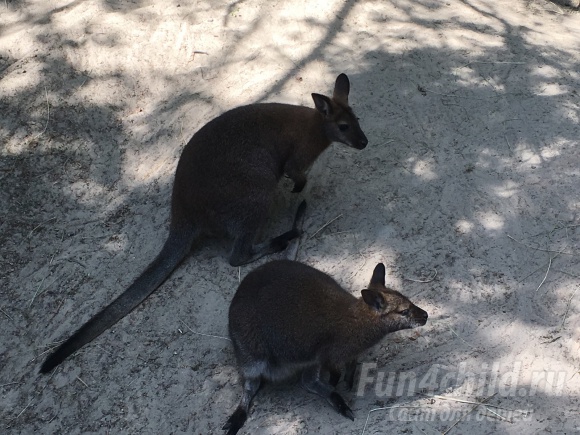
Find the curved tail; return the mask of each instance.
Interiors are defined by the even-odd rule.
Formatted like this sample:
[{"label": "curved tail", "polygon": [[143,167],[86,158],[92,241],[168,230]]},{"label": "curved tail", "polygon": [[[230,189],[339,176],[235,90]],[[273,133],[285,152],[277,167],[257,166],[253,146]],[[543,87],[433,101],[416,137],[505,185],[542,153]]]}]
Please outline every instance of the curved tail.
[{"label": "curved tail", "polygon": [[135,280],[131,286],[111,303],[94,316],[46,358],[40,369],[40,373],[47,374],[69,356],[86,344],[90,342],[132,311],[157,289],[170,275],[173,271],[189,253],[195,237],[195,232],[191,226],[183,227],[176,229],[172,229],[161,251],[140,276]]}]

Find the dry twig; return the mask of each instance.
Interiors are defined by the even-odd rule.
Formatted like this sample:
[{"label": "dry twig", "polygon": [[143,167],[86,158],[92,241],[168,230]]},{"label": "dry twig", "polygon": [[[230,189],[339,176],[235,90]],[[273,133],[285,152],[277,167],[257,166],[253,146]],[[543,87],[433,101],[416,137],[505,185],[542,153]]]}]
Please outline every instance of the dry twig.
[{"label": "dry twig", "polygon": [[558,327],[559,332],[563,327],[570,308],[571,302],[573,298],[578,290],[578,286],[574,292],[573,292],[568,301],[566,310],[563,317],[562,321],[559,328]]},{"label": "dry twig", "polygon": [[452,428],[453,428],[463,420],[466,416],[470,414],[474,411],[480,406],[484,404],[494,397],[497,393],[495,393],[492,395],[485,399],[481,402],[474,402],[476,403],[468,412],[463,415],[451,426],[441,435],[445,435],[450,432]]},{"label": "dry twig", "polygon": [[227,337],[203,333],[197,332],[191,329],[183,320],[179,319],[188,330],[193,333],[198,335],[215,338],[219,338],[224,340],[231,341],[231,339]]},{"label": "dry twig", "polygon": [[311,236],[308,238],[310,239],[314,238],[316,235],[333,222],[343,216],[344,215],[340,214],[339,215],[326,223]]},{"label": "dry twig", "polygon": [[[483,402],[472,401],[468,400],[445,396],[428,394],[419,392],[418,394],[422,395],[426,397],[444,400],[454,401],[455,402],[468,404],[481,405],[485,403],[485,401]],[[485,406],[512,412],[518,412],[527,415],[528,411],[524,411],[515,409],[507,408],[496,405],[486,404]],[[494,396],[490,396],[490,398],[492,397]]]},{"label": "dry twig", "polygon": [[50,118],[50,106],[48,96],[47,88],[45,86],[45,94],[47,106],[47,120],[44,129],[33,138],[34,141],[36,139],[46,132],[47,129],[49,124]]},{"label": "dry twig", "polygon": [[[30,406],[33,402],[34,398],[29,401],[29,402],[20,412],[19,414],[10,420],[5,428],[7,429],[11,428],[12,423],[20,417]],[[40,392],[42,395],[42,392],[46,389],[52,378],[57,371],[56,369],[55,371],[53,371],[43,388],[42,388]]]},{"label": "dry twig", "polygon": [[421,280],[403,277],[403,279],[414,282],[419,283],[427,283],[431,282],[436,278],[438,273],[437,269],[433,269],[434,273],[434,274],[427,279],[425,280]]},{"label": "dry twig", "polygon": [[30,231],[27,237],[28,238],[30,238],[34,231],[51,221],[56,219],[56,217],[52,217],[44,222],[39,224]]},{"label": "dry twig", "polygon": [[0,307],[0,312],[1,312],[7,317],[11,320],[14,321],[14,319],[7,313],[1,308]]},{"label": "dry twig", "polygon": [[458,338],[470,347],[473,348],[475,347],[469,343],[460,336],[459,335],[453,328],[449,327],[450,331]]},{"label": "dry twig", "polygon": [[76,376],[76,379],[80,381],[86,388],[90,388],[89,387],[79,376]]},{"label": "dry twig", "polygon": [[366,421],[362,431],[361,435],[365,435],[364,434],[368,425],[369,417],[370,419],[370,414],[377,411],[385,410],[397,408],[423,408],[420,406],[398,405],[395,405],[393,406],[376,408],[372,409],[368,412]]},{"label": "dry twig", "polygon": [[540,248],[529,245],[516,239],[508,234],[507,237],[512,240],[526,247],[531,249],[540,251],[545,252],[561,254],[575,256],[576,256],[580,254],[573,252],[564,252],[563,250],[559,251],[547,249]]},{"label": "dry twig", "polygon": [[543,279],[536,289],[536,293],[539,290],[546,280],[549,273],[551,267],[552,261],[557,255],[550,257],[547,269]]}]

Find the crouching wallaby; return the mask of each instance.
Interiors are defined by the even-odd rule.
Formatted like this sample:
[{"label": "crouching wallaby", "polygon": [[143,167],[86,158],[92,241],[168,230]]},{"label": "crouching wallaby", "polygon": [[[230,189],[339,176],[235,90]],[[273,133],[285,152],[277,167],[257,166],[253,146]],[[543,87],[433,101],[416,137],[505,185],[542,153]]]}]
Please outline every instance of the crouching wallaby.
[{"label": "crouching wallaby", "polygon": [[[385,287],[385,269],[383,263],[376,266],[368,288],[361,292],[362,297],[357,299],[345,290],[329,276],[307,265],[287,260],[268,262],[247,275],[240,285],[232,301],[229,312],[229,332],[233,345],[243,387],[242,400],[223,428],[230,435],[236,434],[246,420],[251,401],[264,381],[278,381],[301,374],[302,385],[309,391],[324,397],[341,415],[354,420],[353,412],[334,388],[338,382],[342,365],[347,367],[346,378],[351,388],[358,354],[373,346],[387,334],[396,331],[425,325],[429,315],[400,293]],[[328,375],[329,381],[323,380]]]},{"label": "crouching wallaby", "polygon": [[266,255],[284,250],[289,241],[301,235],[296,223],[304,209],[304,203],[300,206],[292,229],[266,242],[256,244],[255,239],[267,216],[279,179],[285,174],[294,181],[294,192],[301,192],[306,182],[306,171],[320,154],[333,142],[338,142],[356,149],[364,149],[368,142],[348,102],[350,84],[347,76],[341,73],[336,80],[332,98],[312,93],[315,108],[273,103],[255,104],[239,107],[222,114],[205,125],[194,135],[184,149],[177,166],[171,201],[171,215],[169,235],[161,251],[153,261],[125,292],[92,318],[48,357],[40,368],[41,373],[48,373],[71,354],[94,339],[129,313],[161,285],[190,251],[195,240],[205,235],[227,236],[234,239],[229,261],[232,266],[246,264]]}]

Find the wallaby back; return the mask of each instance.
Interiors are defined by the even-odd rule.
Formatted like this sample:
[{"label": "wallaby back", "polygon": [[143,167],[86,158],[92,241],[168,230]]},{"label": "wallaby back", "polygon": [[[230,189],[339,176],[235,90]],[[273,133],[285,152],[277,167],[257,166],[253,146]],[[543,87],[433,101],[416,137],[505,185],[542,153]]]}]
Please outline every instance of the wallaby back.
[{"label": "wallaby back", "polygon": [[294,191],[301,191],[307,181],[305,172],[318,156],[333,142],[339,142],[358,149],[364,148],[368,142],[348,104],[350,84],[346,75],[342,74],[337,77],[332,98],[312,93],[316,108],[272,103],[247,105],[228,111],[209,122],[195,133],[184,149],[177,166],[171,202],[171,219],[169,236],[159,255],[125,292],[91,319],[47,358],[40,371],[46,374],[75,351],[99,335],[126,315],[150,295],[172,272],[187,255],[196,239],[203,235],[227,236],[234,239],[229,263],[234,266],[250,263],[263,256],[283,250],[292,239],[299,236],[298,222],[304,211],[304,202],[298,208],[292,229],[263,243],[256,244],[256,236],[265,222],[280,178],[285,173],[295,182]]},{"label": "wallaby back", "polygon": [[363,149],[368,142],[348,104],[348,78],[342,73],[337,79],[333,99],[312,93],[316,108],[273,103],[247,105],[229,111],[211,121],[199,130],[185,148],[177,168],[174,188],[181,212],[190,220],[209,231],[224,232],[235,238],[242,232],[254,234],[264,221],[279,179],[285,174],[295,182],[294,192],[301,192],[306,182],[306,171],[323,151],[333,142],[339,142],[357,149]]},{"label": "wallaby back", "polygon": [[[427,313],[398,292],[385,287],[385,267],[380,263],[375,269],[369,287],[361,292],[361,297],[357,299],[345,290],[329,276],[309,266],[296,262],[284,260],[270,262],[254,270],[242,281],[230,305],[229,318],[229,331],[244,386],[244,393],[241,404],[223,428],[234,435],[244,423],[251,400],[262,380],[278,381],[301,372],[303,385],[309,390],[326,398],[342,414],[350,418],[355,418],[342,398],[333,390],[336,384],[338,368],[345,364],[352,367],[357,355],[375,344],[388,333],[424,325],[428,317]],[[321,380],[320,375],[323,370],[329,372],[331,377],[330,383]]]}]

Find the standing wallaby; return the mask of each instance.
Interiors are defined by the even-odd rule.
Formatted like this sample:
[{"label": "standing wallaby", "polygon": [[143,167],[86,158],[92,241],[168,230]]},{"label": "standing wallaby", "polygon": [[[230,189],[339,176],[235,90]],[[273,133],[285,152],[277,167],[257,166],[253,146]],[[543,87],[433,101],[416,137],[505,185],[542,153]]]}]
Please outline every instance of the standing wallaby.
[{"label": "standing wallaby", "polygon": [[[278,381],[301,374],[302,385],[309,391],[324,397],[341,415],[354,420],[352,411],[335,389],[339,379],[341,366],[346,364],[347,369],[345,378],[352,388],[357,355],[374,345],[388,333],[425,325],[429,315],[400,293],[385,287],[385,266],[379,263],[374,270],[368,289],[362,290],[362,297],[357,299],[345,290],[329,276],[309,266],[289,260],[281,260],[267,263],[248,274],[241,283],[231,303],[229,313],[229,332],[233,345],[243,387],[243,395],[240,403],[223,428],[230,435],[236,434],[246,420],[251,401],[264,381]],[[329,381],[325,382],[321,375],[329,375]]]},{"label": "standing wallaby", "polygon": [[48,373],[72,353],[91,341],[132,311],[163,283],[177,266],[189,253],[195,240],[204,235],[227,236],[234,239],[229,261],[232,266],[247,264],[263,256],[285,249],[289,241],[301,234],[295,224],[304,210],[304,202],[299,208],[292,229],[279,236],[260,244],[255,243],[256,236],[266,219],[279,179],[285,174],[295,182],[293,192],[301,192],[306,182],[306,171],[320,154],[334,141],[358,149],[364,149],[368,142],[348,102],[350,83],[345,73],[337,77],[332,98],[317,94],[311,94],[316,108],[273,103],[255,104],[239,107],[222,114],[205,125],[194,135],[184,149],[177,166],[171,201],[171,217],[169,235],[160,253],[126,291],[86,323],[45,360],[40,369],[40,373]]}]

